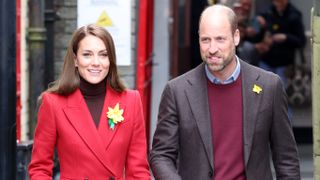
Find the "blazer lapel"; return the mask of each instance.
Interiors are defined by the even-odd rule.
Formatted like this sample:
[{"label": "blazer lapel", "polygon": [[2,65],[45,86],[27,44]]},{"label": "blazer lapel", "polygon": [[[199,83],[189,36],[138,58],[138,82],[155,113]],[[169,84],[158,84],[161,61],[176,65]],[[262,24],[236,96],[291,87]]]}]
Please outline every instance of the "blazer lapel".
[{"label": "blazer lapel", "polygon": [[263,90],[263,84],[259,83],[259,79],[260,75],[255,73],[254,73],[250,70],[248,65],[240,61],[241,67],[242,84],[243,112],[243,123],[244,145],[244,155],[245,165],[247,165],[250,155],[253,139],[255,129],[256,119],[257,121],[259,107],[262,99],[262,95],[263,91],[259,93],[253,91],[254,84],[262,88]]},{"label": "blazer lapel", "polygon": [[92,118],[85,102],[83,98],[79,89],[72,94],[68,96],[68,106],[64,109],[65,115],[66,113],[67,118],[84,142],[93,153],[106,169],[112,173],[113,175],[115,174],[108,159],[107,155],[104,151],[103,144],[94,124]]},{"label": "blazer lapel", "polygon": [[[103,110],[101,116],[100,123],[98,128],[98,132],[103,143],[104,148],[106,151],[115,136],[118,130],[121,125],[121,123],[118,124],[112,129],[109,127],[107,115],[108,107],[113,108],[114,108],[117,103],[119,103],[119,108],[123,110],[123,117],[124,117],[126,112],[125,109],[125,105],[121,99],[121,95],[118,93],[114,92],[108,85],[107,89],[107,93],[105,99]],[[127,119],[123,120],[126,121]]]},{"label": "blazer lapel", "polygon": [[201,63],[203,64],[199,66],[194,70],[194,74],[191,75],[188,80],[190,86],[185,89],[186,96],[190,104],[191,110],[194,115],[194,118],[198,127],[200,134],[202,140],[205,147],[206,153],[212,167],[213,169],[213,150],[212,139],[211,124],[209,106],[207,92],[207,82],[204,69],[204,63]]}]

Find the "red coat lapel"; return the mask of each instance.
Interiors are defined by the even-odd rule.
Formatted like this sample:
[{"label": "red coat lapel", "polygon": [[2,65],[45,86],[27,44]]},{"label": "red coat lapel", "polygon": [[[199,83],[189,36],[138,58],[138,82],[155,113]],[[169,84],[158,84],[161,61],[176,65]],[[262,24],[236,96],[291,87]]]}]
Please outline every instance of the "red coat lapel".
[{"label": "red coat lapel", "polygon": [[[108,107],[113,108],[114,108],[117,103],[119,103],[119,107],[124,110],[123,115],[124,116],[126,112],[125,109],[125,103],[122,101],[121,94],[114,91],[108,86],[107,90],[107,94],[105,99],[104,106],[103,108],[99,126],[98,131],[99,134],[102,139],[102,141],[105,149],[106,151],[108,147],[112,141],[119,128],[123,122],[116,124],[114,129],[110,129],[108,122],[107,114],[108,110]],[[124,122],[126,120],[125,118]]]},{"label": "red coat lapel", "polygon": [[84,142],[92,152],[103,165],[106,169],[110,171],[113,175],[115,174],[110,162],[104,150],[104,143],[102,142],[97,130],[93,122],[92,118],[85,102],[83,98],[79,89],[77,91],[72,94],[68,97],[68,105],[64,110],[65,113],[68,118],[68,119],[81,138],[82,138]]}]

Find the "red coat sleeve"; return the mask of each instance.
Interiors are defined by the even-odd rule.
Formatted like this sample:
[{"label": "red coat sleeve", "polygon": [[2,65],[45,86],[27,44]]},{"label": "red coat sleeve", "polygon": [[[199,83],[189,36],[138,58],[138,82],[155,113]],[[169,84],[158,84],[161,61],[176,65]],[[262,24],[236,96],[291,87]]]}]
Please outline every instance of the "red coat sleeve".
[{"label": "red coat sleeve", "polygon": [[134,113],[133,117],[134,121],[133,126],[133,131],[129,147],[128,152],[126,163],[126,179],[129,180],[137,179],[142,180],[149,180],[151,179],[150,174],[149,167],[147,159],[147,147],[146,138],[145,123],[143,115],[143,110],[141,100],[138,91],[135,91],[134,96],[135,96],[134,105]]},{"label": "red coat sleeve", "polygon": [[35,131],[33,148],[32,153],[32,157],[31,161],[29,165],[29,172],[31,180],[35,180],[39,179],[44,180],[48,179],[52,180],[53,159],[54,149],[57,134],[56,133],[56,127],[54,119],[54,114],[52,110],[52,106],[53,100],[47,95],[49,94],[44,94],[38,113],[37,124]]}]

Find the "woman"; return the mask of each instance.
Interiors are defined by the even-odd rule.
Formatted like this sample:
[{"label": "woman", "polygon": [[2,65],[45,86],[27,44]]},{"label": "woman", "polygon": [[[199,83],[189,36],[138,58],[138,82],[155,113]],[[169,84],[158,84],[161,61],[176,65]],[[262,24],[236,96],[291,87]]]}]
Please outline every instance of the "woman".
[{"label": "woman", "polygon": [[145,128],[139,92],[132,90],[126,90],[117,73],[115,49],[111,35],[103,28],[92,24],[80,28],[74,33],[67,51],[62,72],[59,79],[46,91],[42,95],[38,115],[38,122],[35,133],[31,162],[29,166],[29,172],[31,180],[42,179],[52,179],[53,157],[55,146],[57,150],[60,164],[60,179],[94,179],[150,179],[150,175],[147,160]]}]

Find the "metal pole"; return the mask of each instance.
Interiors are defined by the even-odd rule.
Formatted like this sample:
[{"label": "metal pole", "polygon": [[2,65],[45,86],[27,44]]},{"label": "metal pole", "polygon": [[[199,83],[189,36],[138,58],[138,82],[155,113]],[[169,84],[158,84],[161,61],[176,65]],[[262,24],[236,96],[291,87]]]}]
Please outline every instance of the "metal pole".
[{"label": "metal pole", "polygon": [[45,81],[45,50],[46,30],[44,27],[44,0],[29,0],[30,25],[28,31],[28,37],[29,55],[30,53],[29,60],[30,84],[29,106],[30,112],[30,136],[33,137],[34,129],[36,122],[36,118],[37,100],[42,91],[46,88]]},{"label": "metal pole", "polygon": [[136,70],[137,74],[136,79],[136,86],[141,96],[144,113],[146,127],[147,141],[149,145],[150,127],[150,110],[151,112],[150,105],[151,94],[152,66],[153,57],[152,50],[152,43],[153,41],[152,36],[153,28],[152,30],[153,20],[153,15],[154,11],[153,8],[154,0],[139,0],[138,16],[139,20],[138,21],[138,38],[137,42],[138,46],[137,51],[137,65]]},{"label": "metal pole", "polygon": [[0,80],[0,147],[0,179],[9,180],[14,180],[16,172],[16,129],[15,125],[16,121],[16,76],[16,58],[16,26],[15,22],[16,12],[15,1],[11,0],[1,0],[0,3]]},{"label": "metal pole", "polygon": [[20,49],[21,43],[21,0],[16,0],[16,134],[17,142],[20,142],[21,138],[21,111],[22,107],[21,102],[21,47]]},{"label": "metal pole", "polygon": [[316,180],[320,180],[320,33],[319,35],[320,29],[320,0],[315,0],[314,3],[314,7],[311,11],[311,25],[312,35],[311,39],[312,49],[313,54],[312,55],[312,107],[313,129],[313,138],[314,144],[313,142],[314,160],[314,179]]},{"label": "metal pole", "polygon": [[56,12],[54,8],[54,1],[49,0],[51,1],[46,1],[45,6],[45,19],[46,37],[47,39],[45,45],[45,69],[46,73],[45,80],[45,85],[47,85],[54,80],[54,25],[56,20],[59,20],[59,17]]}]

